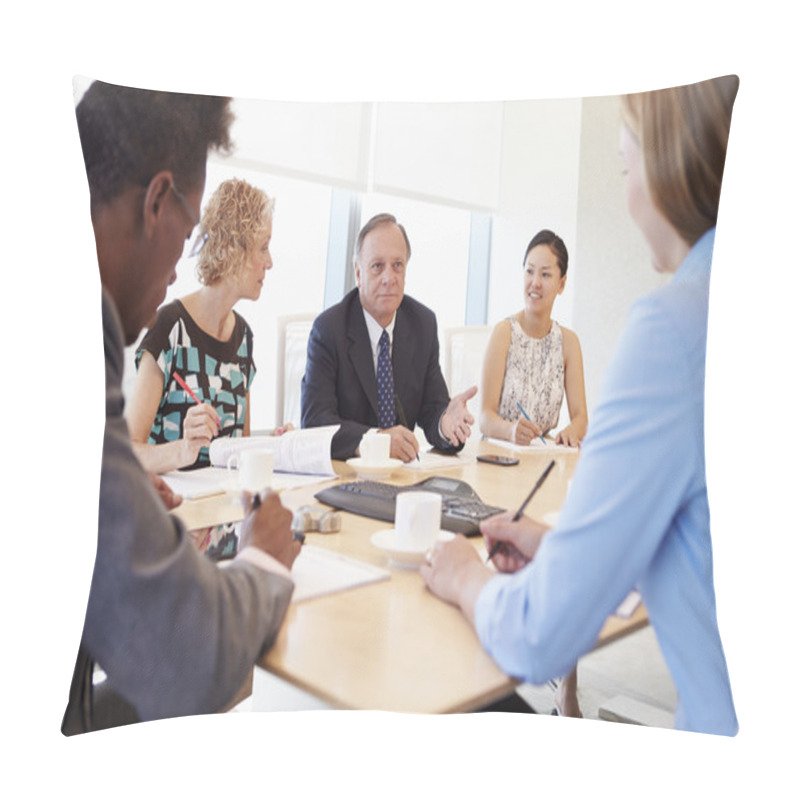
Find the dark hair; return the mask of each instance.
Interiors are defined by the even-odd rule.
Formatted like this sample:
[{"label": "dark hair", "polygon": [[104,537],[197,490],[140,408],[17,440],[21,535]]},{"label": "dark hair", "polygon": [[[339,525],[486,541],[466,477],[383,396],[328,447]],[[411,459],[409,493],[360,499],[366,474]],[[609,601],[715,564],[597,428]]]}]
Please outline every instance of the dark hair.
[{"label": "dark hair", "polygon": [[78,127],[89,184],[92,209],[105,205],[131,186],[147,186],[154,175],[161,170],[171,170],[177,185],[184,191],[197,185],[204,176],[208,151],[213,148],[226,152],[231,149],[229,130],[233,117],[229,107],[232,98],[156,91],[121,86],[95,81],[87,90],[76,109]]},{"label": "dark hair", "polygon": [[688,245],[693,245],[705,232],[716,224],[733,105],[738,91],[739,79],[735,74],[691,84],[621,97],[623,120],[640,142],[648,188],[654,204]]},{"label": "dark hair", "polygon": [[407,250],[407,261],[410,259],[411,253],[410,243],[404,227],[398,223],[396,219],[392,214],[386,213],[381,213],[374,216],[363,226],[358,235],[354,249],[354,261],[360,261],[360,256],[363,243],[367,235],[378,226],[384,224],[394,224],[399,228],[404,238]]},{"label": "dark hair", "polygon": [[547,229],[543,229],[536,234],[527,246],[523,260],[524,265],[531,250],[540,245],[548,245],[556,257],[562,278],[566,274],[568,266],[568,252],[566,246],[561,238],[553,232]]}]

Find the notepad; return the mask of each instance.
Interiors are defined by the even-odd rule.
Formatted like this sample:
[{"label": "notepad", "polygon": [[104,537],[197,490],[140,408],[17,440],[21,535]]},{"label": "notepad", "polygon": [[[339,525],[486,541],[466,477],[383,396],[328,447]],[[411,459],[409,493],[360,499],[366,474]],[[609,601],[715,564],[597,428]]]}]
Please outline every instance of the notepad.
[{"label": "notepad", "polygon": [[292,577],[296,583],[291,602],[296,603],[389,579],[392,575],[388,570],[366,563],[327,549],[305,544],[302,548],[292,567]]},{"label": "notepad", "polygon": [[461,452],[453,455],[447,455],[431,452],[419,452],[419,460],[413,459],[410,462],[403,464],[403,468],[414,470],[432,470],[446,468],[461,467],[475,462],[475,456]]},{"label": "notepad", "polygon": [[578,447],[556,444],[555,441],[547,439],[543,443],[540,438],[536,438],[528,445],[524,445],[506,440],[486,437],[485,440],[489,443],[517,451],[526,452],[554,452],[579,451]]}]

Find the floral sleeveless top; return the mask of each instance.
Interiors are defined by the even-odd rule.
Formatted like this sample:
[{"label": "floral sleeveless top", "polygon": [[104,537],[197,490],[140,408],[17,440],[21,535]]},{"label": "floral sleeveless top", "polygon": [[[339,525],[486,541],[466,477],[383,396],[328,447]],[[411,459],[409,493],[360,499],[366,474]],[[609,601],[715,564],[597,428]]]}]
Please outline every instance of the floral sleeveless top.
[{"label": "floral sleeveless top", "polygon": [[564,393],[564,362],[561,327],[553,320],[550,332],[540,340],[526,335],[516,317],[512,316],[507,319],[511,325],[511,339],[507,357],[505,374],[498,411],[498,415],[507,421],[515,421],[523,415],[516,403],[523,407],[530,418],[546,433],[558,424]]}]

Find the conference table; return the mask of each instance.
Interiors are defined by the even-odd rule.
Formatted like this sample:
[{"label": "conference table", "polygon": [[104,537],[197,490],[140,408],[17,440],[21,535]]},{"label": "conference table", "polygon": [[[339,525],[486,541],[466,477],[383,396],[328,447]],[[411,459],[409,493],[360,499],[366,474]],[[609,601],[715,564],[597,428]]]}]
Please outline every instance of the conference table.
[{"label": "conference table", "polygon": [[[423,713],[458,713],[480,709],[511,694],[519,683],[503,673],[482,648],[475,633],[457,608],[440,600],[429,592],[417,569],[396,564],[370,540],[374,533],[392,524],[341,511],[341,529],[334,533],[308,533],[305,542],[388,570],[391,578],[292,604],[274,645],[258,666],[334,708]],[[485,440],[474,440],[450,465],[432,470],[402,468],[383,482],[409,486],[434,475],[459,479],[468,483],[486,504],[515,511],[552,458],[556,465],[525,511],[527,515],[548,523],[562,506],[580,452],[564,448],[513,452],[521,463],[506,467],[476,461],[476,454],[510,455],[508,449]],[[356,473],[344,462],[332,462],[338,478],[285,490],[281,494],[282,503],[292,511],[306,505],[320,505],[313,494],[334,482],[357,480]],[[219,497],[184,501],[180,514],[189,527],[210,524],[215,514],[223,516],[231,498]],[[647,625],[647,613],[641,603],[629,617],[610,615],[598,636],[597,648]],[[480,536],[468,538],[485,559],[486,552]]]}]

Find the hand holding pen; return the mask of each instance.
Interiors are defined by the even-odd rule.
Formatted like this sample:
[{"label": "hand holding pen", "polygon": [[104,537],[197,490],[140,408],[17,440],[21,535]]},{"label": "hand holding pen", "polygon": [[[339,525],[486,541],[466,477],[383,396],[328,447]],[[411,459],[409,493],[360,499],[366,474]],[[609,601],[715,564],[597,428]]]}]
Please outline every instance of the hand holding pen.
[{"label": "hand holding pen", "polygon": [[263,495],[256,493],[251,497],[245,494],[244,501],[248,512],[240,525],[240,550],[249,546],[256,547],[278,560],[290,570],[301,548],[301,541],[294,537],[291,529],[293,514],[283,506],[277,492],[269,491]]},{"label": "hand holding pen", "polygon": [[212,415],[218,430],[221,430],[221,424],[218,416],[216,412],[210,404],[203,403],[176,370],[173,373],[173,377],[180,386],[189,396],[195,403],[197,407],[204,411],[207,409]]},{"label": "hand holding pen", "polygon": [[542,443],[546,443],[541,430],[533,421],[521,404],[518,401],[516,404],[523,417],[512,426],[512,440],[518,444],[528,445],[534,437],[538,437]]},{"label": "hand holding pen", "polygon": [[[491,561],[505,545],[505,541],[492,534],[501,534],[501,527],[508,530],[508,524],[518,523],[521,519],[526,507],[549,475],[555,465],[555,461],[551,460],[547,467],[537,480],[532,489],[517,511],[509,520],[506,515],[501,515],[495,518],[490,518],[481,525],[481,532],[494,541],[487,558],[487,563]],[[512,542],[522,557],[530,559],[537,548],[542,534],[546,529],[538,530],[539,526],[534,523],[538,536],[530,544],[534,546],[530,553],[527,540],[528,536],[524,537],[526,541],[520,548],[516,542]]]},{"label": "hand holding pen", "polygon": [[[413,436],[413,431],[407,421],[399,396],[395,392],[394,399],[397,420],[402,427],[409,430]],[[416,437],[414,437],[414,442],[408,444],[412,446],[417,445],[414,449],[414,454],[417,461],[419,462],[418,444],[416,441]]]}]

